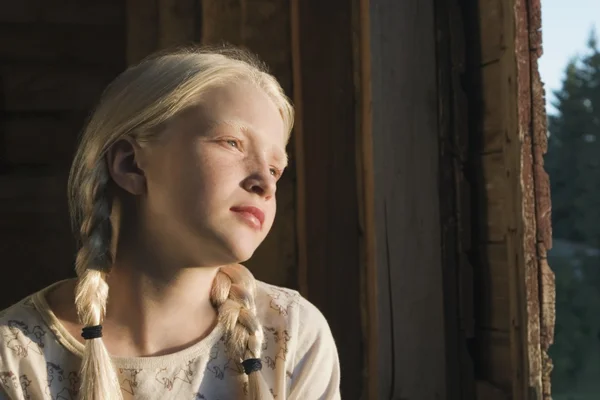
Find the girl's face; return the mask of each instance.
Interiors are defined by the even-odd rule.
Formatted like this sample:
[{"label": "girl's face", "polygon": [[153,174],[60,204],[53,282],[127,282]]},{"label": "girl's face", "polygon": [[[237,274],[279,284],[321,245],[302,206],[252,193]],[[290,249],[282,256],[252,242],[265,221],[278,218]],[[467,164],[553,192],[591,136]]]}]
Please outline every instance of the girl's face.
[{"label": "girl's face", "polygon": [[165,130],[157,140],[137,151],[136,157],[145,179],[145,193],[140,204],[145,228],[162,239],[156,243],[165,243],[190,261],[207,266],[212,266],[248,260],[272,227],[276,211],[276,195],[277,182],[286,166],[286,129],[278,109],[265,92],[251,83],[239,82],[208,90],[202,96],[198,104],[167,123]]}]

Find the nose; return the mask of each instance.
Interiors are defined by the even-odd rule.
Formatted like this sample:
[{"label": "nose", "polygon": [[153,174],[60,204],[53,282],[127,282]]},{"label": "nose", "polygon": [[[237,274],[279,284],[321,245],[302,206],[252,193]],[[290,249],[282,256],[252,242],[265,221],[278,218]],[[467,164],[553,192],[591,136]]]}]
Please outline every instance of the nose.
[{"label": "nose", "polygon": [[274,196],[276,192],[276,180],[270,173],[268,168],[266,172],[256,173],[252,174],[245,179],[242,184],[243,188],[247,191],[258,195],[268,200]]}]

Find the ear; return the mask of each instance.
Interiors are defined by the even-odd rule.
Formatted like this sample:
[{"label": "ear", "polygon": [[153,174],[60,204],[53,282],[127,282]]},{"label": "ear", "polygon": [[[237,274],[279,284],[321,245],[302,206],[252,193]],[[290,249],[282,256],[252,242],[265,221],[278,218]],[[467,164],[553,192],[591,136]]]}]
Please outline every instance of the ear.
[{"label": "ear", "polygon": [[107,154],[107,162],[110,175],[117,186],[134,195],[140,195],[144,193],[146,188],[146,178],[143,171],[139,166],[139,160],[142,150],[136,141],[130,138],[123,138],[116,142],[109,150]]}]

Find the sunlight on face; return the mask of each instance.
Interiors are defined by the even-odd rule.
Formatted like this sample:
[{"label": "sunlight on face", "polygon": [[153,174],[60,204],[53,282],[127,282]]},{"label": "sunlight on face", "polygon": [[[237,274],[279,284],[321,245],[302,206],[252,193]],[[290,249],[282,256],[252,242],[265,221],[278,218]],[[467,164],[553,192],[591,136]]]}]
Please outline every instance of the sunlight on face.
[{"label": "sunlight on face", "polygon": [[286,130],[280,112],[265,92],[251,83],[241,82],[211,89],[203,94],[198,104],[172,120],[159,140],[148,149],[148,167],[145,171],[147,182],[146,220],[169,240],[176,243],[177,251],[189,252],[191,258],[204,265],[218,265],[247,260],[265,238],[273,223],[276,211],[276,192],[277,182],[286,166]]}]

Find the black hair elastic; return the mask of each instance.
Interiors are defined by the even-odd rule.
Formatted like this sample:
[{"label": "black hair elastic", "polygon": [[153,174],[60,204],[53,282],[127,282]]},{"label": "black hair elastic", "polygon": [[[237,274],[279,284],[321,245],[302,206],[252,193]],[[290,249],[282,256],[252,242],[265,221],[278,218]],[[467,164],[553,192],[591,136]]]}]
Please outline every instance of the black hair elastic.
[{"label": "black hair elastic", "polygon": [[262,364],[261,359],[255,358],[251,359],[247,359],[242,362],[243,369],[244,367],[245,374],[249,375],[254,372],[256,372],[262,370]]},{"label": "black hair elastic", "polygon": [[89,340],[99,338],[103,337],[102,336],[102,325],[98,325],[94,326],[83,327],[82,332],[81,336],[86,340]]}]

